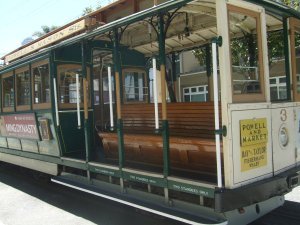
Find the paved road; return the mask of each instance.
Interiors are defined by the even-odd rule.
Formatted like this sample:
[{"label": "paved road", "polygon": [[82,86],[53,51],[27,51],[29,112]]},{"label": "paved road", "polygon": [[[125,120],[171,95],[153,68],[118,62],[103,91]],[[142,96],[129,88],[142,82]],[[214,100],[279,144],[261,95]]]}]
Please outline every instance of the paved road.
[{"label": "paved road", "polygon": [[[184,225],[178,222],[145,212],[110,201],[68,188],[62,186],[42,179],[37,179],[27,170],[11,165],[0,163],[0,225],[88,225],[92,224],[111,225]],[[292,193],[287,196],[288,200],[285,205],[250,225],[300,225],[300,188],[298,188]]]},{"label": "paved road", "polygon": [[129,207],[107,200],[100,198],[81,192],[44,180],[34,178],[28,171],[15,166],[4,164],[0,162],[0,225],[89,225],[93,224],[110,225],[183,225],[181,223]]}]

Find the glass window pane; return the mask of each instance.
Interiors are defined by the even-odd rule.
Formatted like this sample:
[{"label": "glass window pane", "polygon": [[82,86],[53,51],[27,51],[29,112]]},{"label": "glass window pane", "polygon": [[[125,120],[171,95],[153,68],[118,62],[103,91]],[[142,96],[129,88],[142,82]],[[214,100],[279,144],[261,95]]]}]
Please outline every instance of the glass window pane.
[{"label": "glass window pane", "polygon": [[205,94],[199,94],[195,95],[191,95],[191,102],[204,102],[205,100]]},{"label": "glass window pane", "polygon": [[184,95],[184,102],[190,102],[190,95]]},{"label": "glass window pane", "polygon": [[145,77],[145,73],[137,72],[125,72],[124,83],[125,101],[130,102],[144,102],[147,100],[147,96],[148,90],[146,86]]},{"label": "glass window pane", "polygon": [[48,64],[44,64],[36,67],[32,70],[34,82],[34,103],[36,104],[45,103],[49,103],[50,101],[50,81],[49,68]]},{"label": "glass window pane", "polygon": [[191,92],[193,93],[197,92],[197,88],[191,88]]},{"label": "glass window pane", "polygon": [[6,107],[14,107],[14,81],[13,76],[9,76],[11,77],[4,78],[3,81],[3,106]]},{"label": "glass window pane", "polygon": [[21,106],[22,105],[29,105],[30,103],[30,77],[29,72],[27,69],[26,71],[16,74],[17,90],[17,105]]},{"label": "glass window pane", "polygon": [[274,101],[278,100],[278,96],[277,87],[275,86],[276,87],[272,87],[271,86],[270,91],[271,100]]},{"label": "glass window pane", "polygon": [[279,99],[283,100],[286,99],[287,99],[287,91],[286,86],[281,86],[283,87],[279,87]]},{"label": "glass window pane", "polygon": [[286,77],[282,77],[284,78],[279,78],[279,83],[286,83]]},{"label": "glass window pane", "polygon": [[204,90],[204,86],[200,86],[202,87],[198,87],[198,92],[203,92]]},{"label": "glass window pane", "polygon": [[231,42],[231,53],[232,68],[233,90],[234,94],[261,93],[260,83],[259,60],[258,47],[257,26],[257,18],[237,12],[231,12],[230,10],[229,14]]},{"label": "glass window pane", "polygon": [[79,91],[80,93],[79,98],[79,102],[81,103],[83,99],[82,86],[82,75],[81,68],[61,68],[59,76],[60,76],[60,83],[59,94],[60,100],[59,98],[60,103],[77,103],[77,91],[76,74],[80,75],[79,76]]},{"label": "glass window pane", "polygon": [[189,93],[189,88],[184,88],[184,93]]},{"label": "glass window pane", "polygon": [[276,79],[274,78],[270,78],[270,84],[276,84]]}]

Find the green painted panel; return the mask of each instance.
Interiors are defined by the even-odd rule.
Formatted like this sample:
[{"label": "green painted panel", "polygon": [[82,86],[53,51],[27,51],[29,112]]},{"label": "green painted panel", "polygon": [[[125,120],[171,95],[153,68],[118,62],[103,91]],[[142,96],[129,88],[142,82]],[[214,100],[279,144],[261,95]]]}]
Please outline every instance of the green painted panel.
[{"label": "green painted panel", "polygon": [[8,148],[7,147],[7,142],[6,137],[0,137],[0,147]]},{"label": "green painted panel", "polygon": [[121,60],[122,66],[128,66],[141,67],[145,67],[146,60],[145,59],[144,55],[134,50],[130,50],[130,49],[123,47],[121,49]]},{"label": "green painted panel", "polygon": [[206,197],[213,198],[214,198],[214,189],[212,189],[200,186],[193,185],[185,183],[168,180],[168,188],[173,190],[183,192],[192,194]]},{"label": "green painted panel", "polygon": [[7,138],[8,146],[8,148],[16,149],[21,150],[21,147],[20,140],[16,138]]},{"label": "green painted panel", "polygon": [[[62,140],[63,153],[78,152],[84,152],[85,147],[84,136],[84,131],[83,126],[79,129],[77,126],[77,112],[76,111],[72,112],[60,113],[60,133]],[[83,125],[83,114],[81,111],[81,119]]]},{"label": "green painted panel", "polygon": [[166,182],[164,178],[158,178],[156,177],[143,175],[134,173],[124,172],[123,173],[123,178],[129,180],[142,183],[148,184],[161,187],[166,187]]},{"label": "green painted panel", "polygon": [[37,141],[35,140],[21,140],[22,150],[24,151],[28,151],[38,153],[38,148]]},{"label": "green painted panel", "polygon": [[[72,45],[59,48],[55,50],[55,61],[72,62],[82,63],[81,62],[82,57],[81,54],[81,44],[79,43],[77,43]],[[91,62],[91,54],[89,54],[89,50],[88,49],[87,58],[87,62]]]},{"label": "green painted panel", "polygon": [[115,170],[99,166],[97,166],[89,165],[89,170],[92,172],[101,174],[109,176],[118,177],[122,176],[120,175],[120,171],[119,170]]},{"label": "green painted panel", "polygon": [[105,41],[93,40],[95,41],[90,41],[89,40],[88,45],[91,49],[95,49],[95,48],[99,49],[108,50],[112,50],[113,47],[112,42]]}]

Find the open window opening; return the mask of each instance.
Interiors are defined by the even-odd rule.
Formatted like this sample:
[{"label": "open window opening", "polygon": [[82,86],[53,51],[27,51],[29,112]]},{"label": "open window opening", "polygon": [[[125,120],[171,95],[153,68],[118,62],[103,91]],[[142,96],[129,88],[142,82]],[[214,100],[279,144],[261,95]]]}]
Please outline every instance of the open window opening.
[{"label": "open window opening", "polygon": [[229,29],[230,35],[230,44],[231,54],[232,72],[233,102],[262,102],[266,100],[265,93],[264,74],[264,70],[262,50],[262,42],[261,31],[262,33],[260,14],[243,8],[241,8],[228,4]]},{"label": "open window opening", "polygon": [[[113,72],[120,75],[120,85],[116,82],[115,90],[119,89],[120,93],[120,106],[124,146],[124,167],[128,169],[144,170],[150,172],[163,173],[164,161],[169,160],[170,169],[169,174],[180,178],[186,178],[215,183],[216,179],[216,165],[214,115],[211,60],[211,39],[215,37],[217,33],[215,3],[211,2],[200,3],[192,2],[181,8],[172,10],[167,15],[173,15],[172,20],[166,15],[163,19],[166,26],[165,31],[165,55],[161,58],[159,49],[162,44],[158,40],[158,17],[153,17],[127,25],[118,29],[120,37],[120,43],[117,56],[112,57],[112,64],[122,69]],[[118,164],[119,158],[119,138],[117,132],[103,129],[98,132],[103,148],[104,162]],[[163,159],[164,144],[162,140],[162,132],[163,120],[168,120],[169,144],[169,159]],[[157,90],[157,106],[158,130],[156,126],[156,119],[154,93],[154,86]],[[109,33],[98,36],[95,40],[104,42],[109,40]],[[162,106],[166,100],[167,118],[163,119]],[[163,99],[162,87],[166,89],[166,99]],[[105,90],[100,83],[99,91],[102,87],[102,95],[105,95]],[[99,81],[105,83],[104,75]],[[162,79],[165,71],[165,80]],[[105,115],[105,111],[100,115]]]}]

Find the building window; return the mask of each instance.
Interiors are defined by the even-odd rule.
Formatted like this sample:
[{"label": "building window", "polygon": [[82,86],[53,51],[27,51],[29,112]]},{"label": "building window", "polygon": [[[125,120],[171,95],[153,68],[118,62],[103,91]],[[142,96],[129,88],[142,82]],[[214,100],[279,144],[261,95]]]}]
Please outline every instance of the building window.
[{"label": "building window", "polygon": [[146,85],[146,76],[145,72],[139,71],[124,71],[124,101],[128,103],[131,102],[146,102],[147,100],[148,93],[148,89]]},{"label": "building window", "polygon": [[208,85],[204,85],[202,86],[198,86],[183,88],[184,98],[184,102],[206,102],[208,99]]},{"label": "building window", "polygon": [[37,104],[50,103],[50,80],[49,67],[48,63],[44,64],[41,64],[37,66],[33,67],[32,71],[33,79],[33,86],[34,84],[33,91],[34,98],[33,100],[34,104]]},{"label": "building window", "polygon": [[[20,106],[28,106],[26,109],[29,109],[30,101],[30,74],[28,69],[27,69],[20,72],[16,72],[16,91],[17,103],[17,107]],[[23,110],[24,109],[25,111],[25,108],[22,108],[19,109]]]},{"label": "building window", "polygon": [[[3,78],[2,77],[3,99],[3,108],[9,108],[14,107],[14,78],[11,74],[10,76]],[[4,111],[6,111],[5,109]]]},{"label": "building window", "polygon": [[271,99],[272,101],[283,100],[287,99],[286,79],[286,77],[284,76],[278,76],[280,77],[276,77],[270,78],[270,91]]}]

